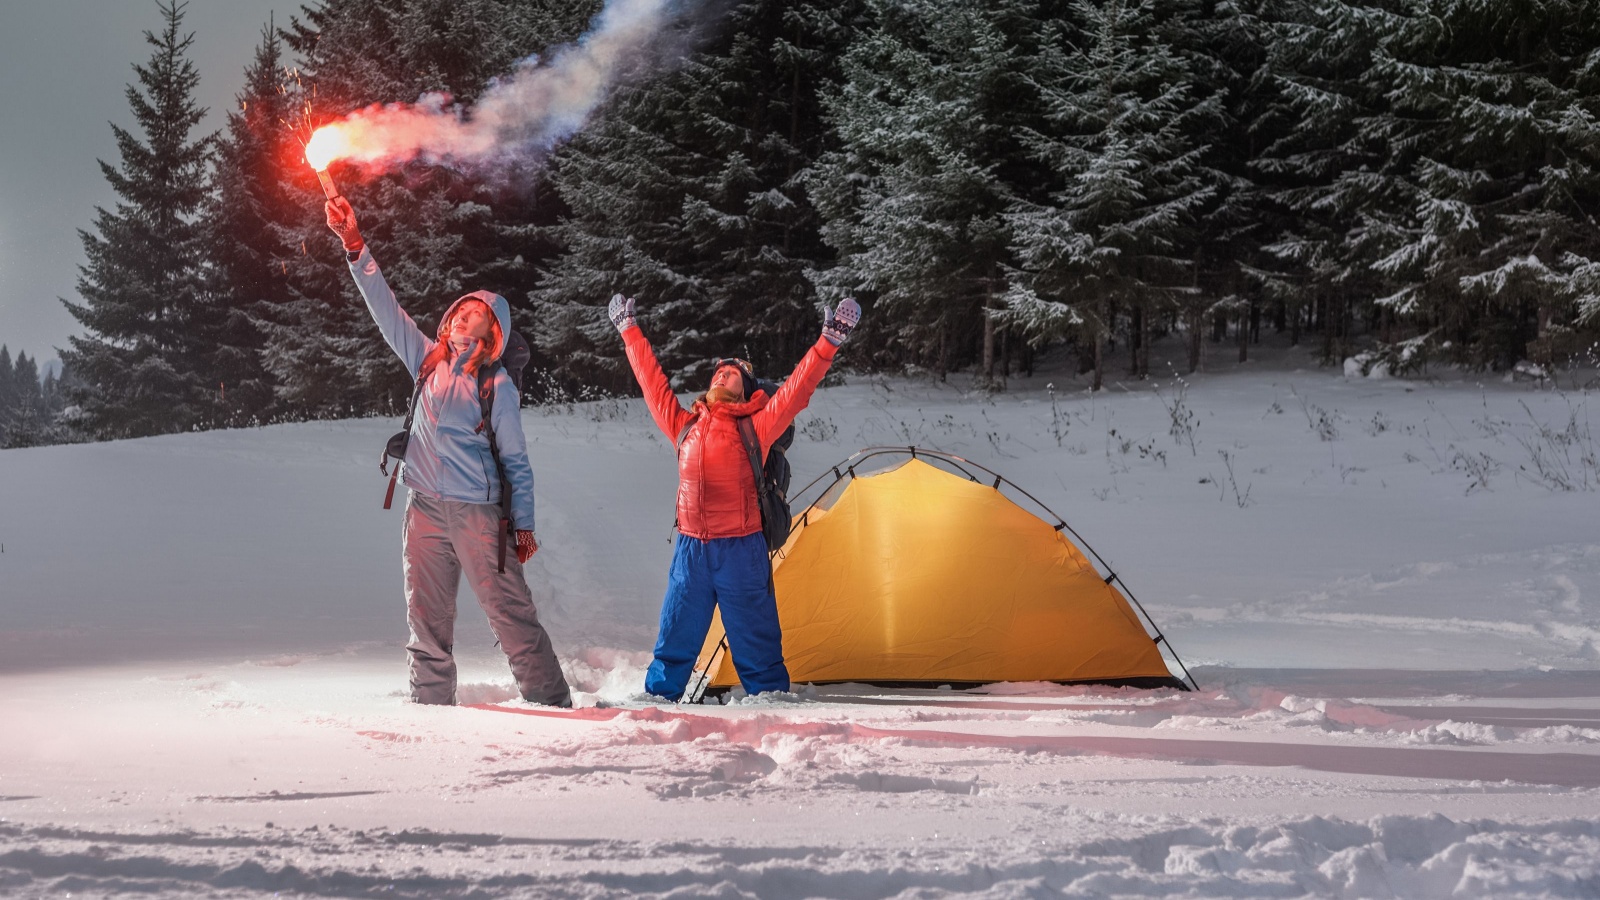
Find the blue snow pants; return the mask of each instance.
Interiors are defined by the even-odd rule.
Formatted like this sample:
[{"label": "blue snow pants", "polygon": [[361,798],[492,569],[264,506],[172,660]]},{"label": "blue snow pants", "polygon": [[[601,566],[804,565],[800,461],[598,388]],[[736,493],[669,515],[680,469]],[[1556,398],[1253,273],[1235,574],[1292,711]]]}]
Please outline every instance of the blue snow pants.
[{"label": "blue snow pants", "polygon": [[736,671],[747,694],[790,690],[789,676],[783,658],[780,628],[771,579],[771,565],[764,536],[758,532],[743,537],[703,540],[679,535],[675,546],[653,659],[645,678],[646,692],[675,702],[681,699],[707,634],[715,608],[719,607]]}]

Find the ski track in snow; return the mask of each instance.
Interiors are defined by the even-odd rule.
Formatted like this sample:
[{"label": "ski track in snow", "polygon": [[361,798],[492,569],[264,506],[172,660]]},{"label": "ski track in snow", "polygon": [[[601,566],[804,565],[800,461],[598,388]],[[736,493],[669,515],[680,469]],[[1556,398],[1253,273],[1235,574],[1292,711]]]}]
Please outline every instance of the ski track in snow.
[{"label": "ski track in snow", "polygon": [[[383,483],[369,471],[391,420],[329,422],[0,453],[0,892],[0,896],[793,897],[1597,897],[1600,886],[1600,542],[1592,541],[1595,480],[1573,439],[1561,490],[1528,453],[1528,409],[1559,430],[1591,397],[1499,383],[1369,381],[1294,369],[1287,351],[1267,349],[1251,366],[1194,378],[1181,395],[1197,422],[1193,453],[1148,385],[1116,385],[1096,397],[1062,374],[1015,380],[1004,395],[906,379],[856,378],[816,395],[792,455],[798,486],[865,443],[932,445],[994,467],[1062,513],[1138,594],[1196,673],[1199,693],[1004,683],[970,691],[803,687],[794,695],[679,708],[639,697],[670,547],[673,456],[635,399],[526,411],[544,547],[526,571],[582,708],[560,713],[520,702],[469,592],[460,597],[461,709],[421,708],[405,702],[397,515],[378,509]],[[80,518],[60,516],[63,483],[90,499],[108,541],[84,555]]]}]

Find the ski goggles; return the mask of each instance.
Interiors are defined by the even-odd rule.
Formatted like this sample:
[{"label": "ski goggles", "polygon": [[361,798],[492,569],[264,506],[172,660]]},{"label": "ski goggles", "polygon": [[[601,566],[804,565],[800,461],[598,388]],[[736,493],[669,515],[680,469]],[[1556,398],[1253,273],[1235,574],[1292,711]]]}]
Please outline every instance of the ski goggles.
[{"label": "ski goggles", "polygon": [[713,373],[725,366],[732,366],[738,369],[745,377],[753,379],[754,375],[753,365],[749,362],[745,360],[737,358],[717,358],[713,360]]}]

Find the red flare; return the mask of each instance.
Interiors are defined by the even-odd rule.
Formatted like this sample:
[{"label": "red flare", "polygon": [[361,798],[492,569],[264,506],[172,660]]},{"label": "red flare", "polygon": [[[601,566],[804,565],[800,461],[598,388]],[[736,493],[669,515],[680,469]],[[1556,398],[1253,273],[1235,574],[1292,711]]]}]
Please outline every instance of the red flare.
[{"label": "red flare", "polygon": [[331,200],[340,196],[339,192],[331,177],[326,170],[318,170],[316,173],[325,195],[327,199]]},{"label": "red flare", "polygon": [[352,142],[344,129],[336,124],[322,126],[314,132],[305,146],[305,158],[313,169],[319,172],[325,172],[333,161],[351,154],[353,150]]}]

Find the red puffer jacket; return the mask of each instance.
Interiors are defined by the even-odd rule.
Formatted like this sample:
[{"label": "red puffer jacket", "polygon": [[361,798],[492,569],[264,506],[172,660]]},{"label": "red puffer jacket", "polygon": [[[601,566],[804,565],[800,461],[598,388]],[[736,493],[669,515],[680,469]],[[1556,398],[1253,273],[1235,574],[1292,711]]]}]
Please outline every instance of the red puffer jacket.
[{"label": "red puffer jacket", "polygon": [[672,390],[641,330],[636,325],[623,333],[627,355],[656,424],[674,443],[692,422],[678,449],[680,481],[677,502],[678,527],[681,534],[703,540],[746,536],[762,530],[754,476],[737,427],[737,417],[750,416],[763,456],[804,407],[831,364],[837,348],[820,338],[772,398],[759,391],[744,403],[708,405],[698,400],[686,411]]}]

